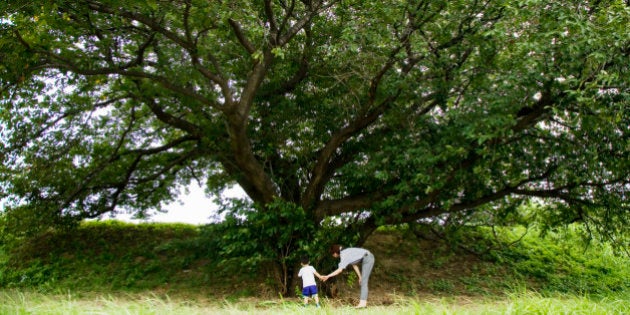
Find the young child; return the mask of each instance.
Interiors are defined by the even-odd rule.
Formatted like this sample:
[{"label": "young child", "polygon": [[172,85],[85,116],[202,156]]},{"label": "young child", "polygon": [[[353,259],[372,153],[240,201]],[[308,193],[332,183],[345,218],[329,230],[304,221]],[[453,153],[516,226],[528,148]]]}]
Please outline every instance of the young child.
[{"label": "young child", "polygon": [[302,292],[304,300],[304,306],[308,306],[309,297],[315,300],[317,307],[320,307],[317,288],[314,276],[317,276],[321,281],[322,276],[317,272],[313,266],[309,265],[310,262],[308,256],[304,255],[301,259],[301,263],[302,267],[299,271],[298,276],[302,278],[303,282],[303,288]]}]

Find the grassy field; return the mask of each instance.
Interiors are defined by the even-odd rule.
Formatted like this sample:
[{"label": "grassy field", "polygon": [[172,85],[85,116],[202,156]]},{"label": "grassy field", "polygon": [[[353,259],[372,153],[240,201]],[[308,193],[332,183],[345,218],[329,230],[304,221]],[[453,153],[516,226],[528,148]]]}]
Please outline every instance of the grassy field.
[{"label": "grassy field", "polygon": [[[71,233],[48,233],[0,248],[0,314],[368,314],[630,314],[630,261],[627,256],[616,255],[604,244],[593,244],[584,248],[571,234],[525,235],[518,229],[495,230],[490,233],[481,229],[470,230],[456,242],[435,238],[405,229],[382,229],[372,235],[365,244],[378,258],[370,282],[370,308],[363,310],[352,309],[359,294],[353,272],[346,272],[336,278],[338,293],[334,298],[322,298],[322,308],[303,307],[297,297],[282,298],[274,290],[268,274],[259,270],[246,270],[235,264],[217,259],[215,251],[207,245],[211,237],[200,227],[177,224],[149,224],[135,225],[116,222],[92,222]],[[322,260],[315,265],[321,273],[334,270],[334,262]],[[499,237],[504,243],[497,243],[495,237]]]},{"label": "grassy field", "polygon": [[15,290],[5,290],[0,292],[0,314],[57,314],[61,315],[78,314],[178,314],[186,315],[205,314],[386,314],[529,314],[580,314],[591,315],[630,314],[630,304],[628,296],[611,296],[597,299],[573,296],[544,297],[534,293],[521,293],[512,295],[501,300],[459,297],[441,298],[432,298],[421,300],[404,297],[395,298],[396,302],[388,306],[379,305],[359,310],[324,299],[321,308],[301,306],[298,299],[276,300],[265,301],[254,299],[244,299],[239,301],[183,300],[174,300],[164,296],[160,297],[151,294],[139,295],[109,295],[87,294],[76,295],[70,294],[45,294]]}]

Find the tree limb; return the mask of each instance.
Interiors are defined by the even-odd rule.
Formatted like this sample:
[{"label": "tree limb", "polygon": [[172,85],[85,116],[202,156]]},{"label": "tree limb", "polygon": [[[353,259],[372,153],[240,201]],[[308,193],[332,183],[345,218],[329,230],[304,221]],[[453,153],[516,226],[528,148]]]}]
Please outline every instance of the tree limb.
[{"label": "tree limb", "polygon": [[256,52],[256,48],[253,45],[247,38],[243,32],[242,28],[239,23],[234,20],[230,18],[228,22],[232,27],[237,38],[241,44],[251,56],[253,54]]}]

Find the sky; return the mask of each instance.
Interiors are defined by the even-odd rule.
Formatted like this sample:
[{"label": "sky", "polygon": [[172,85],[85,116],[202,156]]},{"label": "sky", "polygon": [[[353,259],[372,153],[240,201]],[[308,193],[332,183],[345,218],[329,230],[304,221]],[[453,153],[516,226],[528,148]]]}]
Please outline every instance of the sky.
[{"label": "sky", "polygon": [[[184,223],[198,225],[210,223],[213,217],[218,209],[218,205],[214,203],[212,198],[205,195],[202,187],[196,184],[193,184],[188,187],[188,193],[182,191],[177,201],[169,204],[165,207],[168,211],[164,213],[153,211],[150,217],[142,220],[132,219],[132,215],[128,214],[121,214],[117,215],[113,219],[124,221],[137,223],[148,222],[177,223]],[[238,185],[225,191],[223,195],[226,198],[242,198],[246,196],[245,192]],[[0,209],[4,208],[3,200],[0,200]],[[112,219],[108,217],[104,217],[100,219]]]},{"label": "sky", "polygon": [[[212,217],[216,212],[218,208],[217,204],[213,203],[213,198],[205,196],[204,192],[202,187],[196,184],[191,184],[188,188],[188,193],[182,191],[178,200],[166,206],[169,212],[163,213],[153,212],[154,213],[150,218],[142,220],[132,219],[130,215],[118,215],[116,219],[124,221],[140,223],[141,222],[166,222],[170,223],[205,224],[210,223]],[[238,185],[224,192],[224,197],[241,197],[245,195],[244,191]]]}]

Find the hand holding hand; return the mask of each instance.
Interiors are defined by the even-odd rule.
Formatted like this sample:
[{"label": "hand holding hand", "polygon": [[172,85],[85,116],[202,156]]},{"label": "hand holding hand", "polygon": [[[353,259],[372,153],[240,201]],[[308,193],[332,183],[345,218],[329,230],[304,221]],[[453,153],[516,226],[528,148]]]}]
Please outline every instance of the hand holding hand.
[{"label": "hand holding hand", "polygon": [[326,282],[327,281],[329,277],[326,275],[327,276],[322,276],[320,279],[324,282]]}]

